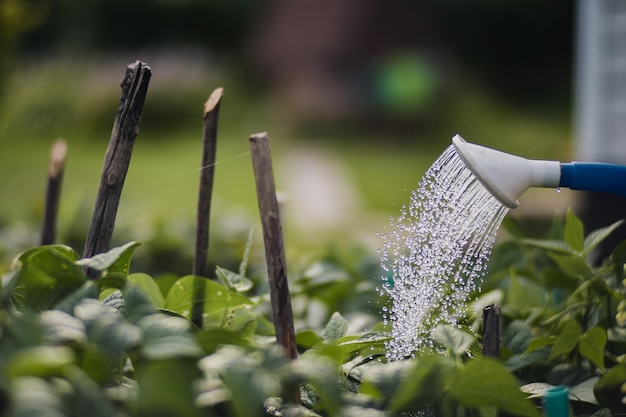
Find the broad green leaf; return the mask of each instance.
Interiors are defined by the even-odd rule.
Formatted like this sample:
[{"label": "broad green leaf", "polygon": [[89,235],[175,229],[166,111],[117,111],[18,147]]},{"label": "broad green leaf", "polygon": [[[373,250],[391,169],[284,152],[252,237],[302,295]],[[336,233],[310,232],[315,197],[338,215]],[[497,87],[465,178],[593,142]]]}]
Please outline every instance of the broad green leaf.
[{"label": "broad green leaf", "polygon": [[561,270],[569,276],[574,278],[578,278],[587,279],[593,276],[593,272],[582,257],[577,255],[561,255],[552,253],[548,256],[555,261]]},{"label": "broad green leaf", "polygon": [[576,346],[582,335],[582,330],[578,322],[571,320],[565,323],[558,336],[555,343],[552,348],[549,358],[550,360],[562,355],[569,354]]},{"label": "broad green leaf", "polygon": [[305,349],[309,349],[322,340],[320,336],[314,331],[309,329],[305,329],[297,332],[296,335],[296,344],[300,347]]},{"label": "broad green leaf", "polygon": [[84,258],[76,261],[76,265],[85,266],[100,271],[107,271],[111,273],[117,273],[127,275],[129,270],[130,261],[135,249],[142,244],[138,242],[131,241],[122,246],[113,248],[104,253],[97,254],[89,258]]},{"label": "broad green leaf", "polygon": [[329,415],[338,415],[341,402],[341,390],[337,376],[338,366],[326,357],[308,351],[297,359],[289,364],[289,376],[283,379],[282,383],[291,385],[295,382],[306,383],[311,385],[315,390],[321,401],[320,407],[326,409]]},{"label": "broad green leaf", "polygon": [[[208,315],[216,313],[221,314],[226,312],[225,310],[241,306],[254,304],[250,299],[238,293],[229,290],[225,287],[213,281],[203,277],[187,276],[180,279],[173,285],[168,294],[165,301],[165,308],[173,311],[189,319],[191,318],[191,313],[194,303],[204,300],[204,314]],[[194,299],[194,287],[198,288],[204,285],[204,297]]]},{"label": "broad green leaf", "polygon": [[575,386],[568,389],[570,399],[573,400],[581,401],[593,404],[598,404],[594,394],[593,389],[600,377],[593,377]]},{"label": "broad green leaf", "polygon": [[113,357],[118,357],[135,349],[141,344],[142,338],[141,330],[136,326],[127,321],[120,311],[96,300],[86,299],[73,310],[76,317],[83,321],[85,325],[87,334],[89,341],[97,345]]},{"label": "broad green leaf", "polygon": [[470,346],[474,343],[475,339],[472,335],[452,325],[440,324],[435,327],[435,328],[431,336],[433,340],[439,342],[453,353],[458,356],[465,354],[468,350]]},{"label": "broad green leaf", "polygon": [[398,361],[386,363],[382,363],[374,361],[363,367],[358,367],[365,369],[360,369],[362,382],[359,393],[381,400],[382,403],[386,403],[395,394],[399,387],[416,365],[413,361]]},{"label": "broad green leaf", "polygon": [[136,399],[136,405],[141,416],[165,416],[188,417],[198,417],[199,413],[194,404],[195,396],[194,388],[198,375],[197,367],[194,361],[186,360],[157,360],[144,362],[136,365],[136,376],[138,384],[141,388]]},{"label": "broad green leaf", "polygon": [[50,344],[56,345],[73,343],[77,344],[81,344],[87,341],[86,330],[84,324],[81,320],[62,311],[58,310],[45,310],[38,316],[41,324],[45,341]]},{"label": "broad green leaf", "polygon": [[592,232],[585,238],[584,243],[583,255],[589,254],[592,250],[612,233],[620,226],[625,222],[622,220],[620,220],[606,227],[596,230]]},{"label": "broad green leaf", "polygon": [[77,415],[95,417],[109,417],[117,414],[117,408],[97,383],[91,379],[88,375],[80,370],[75,368],[68,372],[68,378],[71,383],[75,393],[72,404],[72,411]]},{"label": "broad green leaf", "polygon": [[329,321],[325,327],[322,331],[320,335],[323,340],[328,341],[336,341],[345,335],[349,326],[348,322],[340,313],[336,312],[332,314],[332,315]]},{"label": "broad green leaf", "polygon": [[445,394],[446,388],[454,378],[457,371],[454,362],[451,358],[439,355],[427,355],[412,361],[412,367],[402,380],[391,400],[389,405],[389,409],[395,412],[419,410],[436,400]]},{"label": "broad green leaf", "polygon": [[142,355],[149,359],[156,360],[183,358],[193,358],[201,356],[203,352],[190,330],[190,322],[182,318],[160,314],[155,314],[145,317],[139,321],[138,325],[143,333],[143,342],[141,346],[141,351]]},{"label": "broad green leaf", "polygon": [[574,254],[573,250],[568,244],[563,241],[558,240],[534,239],[527,238],[520,241],[527,245],[536,247],[563,254]]},{"label": "broad green leaf", "polygon": [[83,285],[67,296],[60,300],[53,306],[55,310],[60,310],[71,314],[75,306],[85,299],[98,299],[100,289],[98,287],[93,281],[90,280],[83,283]]},{"label": "broad green leaf", "polygon": [[239,292],[245,292],[249,290],[253,287],[252,281],[247,278],[243,275],[234,272],[218,266],[216,268],[216,275],[219,280],[222,284],[230,289],[235,290]]},{"label": "broad green leaf", "polygon": [[584,247],[584,230],[583,225],[580,219],[575,215],[571,209],[568,209],[565,221],[564,232],[564,239],[567,244],[577,253],[582,254]]},{"label": "broad green leaf", "polygon": [[616,410],[623,414],[626,410],[626,406],[621,401],[625,394],[620,390],[626,380],[626,364],[621,363],[614,366],[602,375],[594,387],[594,395],[600,406],[608,408],[615,412]]},{"label": "broad green leaf", "polygon": [[517,381],[501,363],[491,358],[485,357],[469,361],[459,372],[452,384],[450,384],[448,392],[461,406],[472,407],[494,406],[517,415],[531,417],[539,417],[540,413],[520,389]]},{"label": "broad green leaf", "polygon": [[527,354],[546,346],[550,346],[555,344],[557,337],[555,336],[542,336],[531,339],[525,352],[523,353]]},{"label": "broad green leaf", "polygon": [[239,346],[249,351],[253,351],[256,346],[251,338],[240,331],[227,328],[217,327],[204,329],[197,335],[198,342],[207,354],[214,353],[219,347],[227,345]]},{"label": "broad green leaf", "polygon": [[158,285],[152,277],[143,273],[136,273],[128,275],[128,282],[133,285],[146,296],[154,308],[163,308],[165,305],[165,300]]},{"label": "broad green leaf", "polygon": [[543,305],[543,288],[530,280],[518,275],[515,271],[511,271],[510,281],[506,299],[509,304],[518,308],[523,311],[530,309],[530,308]]},{"label": "broad green leaf", "polygon": [[40,310],[47,309],[67,296],[83,285],[87,279],[82,269],[74,264],[79,255],[69,247],[60,245],[38,247],[25,252],[18,258],[18,265],[19,269],[9,285],[13,288],[11,295],[13,302],[18,309],[29,308]]},{"label": "broad green leaf", "polygon": [[55,388],[53,383],[41,378],[29,376],[19,376],[12,382],[11,415],[16,416],[35,417],[35,416],[58,417],[64,417],[68,415],[64,409],[63,398]]},{"label": "broad green leaf", "polygon": [[581,336],[579,343],[579,351],[582,356],[588,359],[597,367],[604,370],[604,351],[607,340],[607,336],[606,332],[602,327],[597,326],[590,329]]},{"label": "broad green leaf", "polygon": [[36,346],[20,350],[9,362],[7,368],[7,375],[12,378],[20,376],[35,376],[44,378],[55,376],[63,376],[68,369],[75,363],[76,358],[73,351],[69,348],[64,346]]},{"label": "broad green leaf", "polygon": [[374,350],[374,348],[382,345],[386,342],[392,339],[392,337],[389,333],[383,332],[374,332],[365,334],[357,338],[352,338],[348,340],[339,339],[337,346],[342,349],[344,355],[348,355],[364,349],[368,349]]}]

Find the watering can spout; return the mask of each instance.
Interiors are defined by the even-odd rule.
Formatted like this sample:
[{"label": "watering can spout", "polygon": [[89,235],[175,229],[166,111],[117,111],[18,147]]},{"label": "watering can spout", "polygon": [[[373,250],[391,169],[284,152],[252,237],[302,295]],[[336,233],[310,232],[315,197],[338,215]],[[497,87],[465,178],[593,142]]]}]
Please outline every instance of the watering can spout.
[{"label": "watering can spout", "polygon": [[506,206],[510,208],[515,208],[519,205],[517,200],[529,187],[546,187],[550,188],[565,187],[570,189],[610,193],[626,197],[626,166],[603,163],[589,163],[583,162],[561,163],[557,161],[531,160],[467,142],[458,134],[451,139],[455,150],[466,166],[491,193]]},{"label": "watering can spout", "polygon": [[467,142],[458,134],[451,139],[458,155],[477,178],[491,193],[507,207],[515,209],[518,205],[518,198],[530,187],[550,187],[555,188],[559,186],[561,174],[561,164],[557,161],[531,160]]}]

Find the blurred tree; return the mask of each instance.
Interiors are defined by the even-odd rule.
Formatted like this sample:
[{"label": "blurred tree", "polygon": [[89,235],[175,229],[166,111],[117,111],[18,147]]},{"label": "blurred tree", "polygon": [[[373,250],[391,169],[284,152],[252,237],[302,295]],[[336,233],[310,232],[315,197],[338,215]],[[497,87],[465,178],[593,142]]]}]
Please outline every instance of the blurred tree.
[{"label": "blurred tree", "polygon": [[44,0],[0,0],[0,96],[2,93],[4,84],[11,68],[14,63],[19,38],[26,32],[35,28],[44,22],[48,13],[49,5],[48,1]]}]

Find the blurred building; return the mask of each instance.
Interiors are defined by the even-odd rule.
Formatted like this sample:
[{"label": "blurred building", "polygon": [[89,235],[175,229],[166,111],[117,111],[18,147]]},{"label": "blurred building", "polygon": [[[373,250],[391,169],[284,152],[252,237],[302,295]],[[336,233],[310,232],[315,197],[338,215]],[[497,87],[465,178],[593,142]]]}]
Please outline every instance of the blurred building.
[{"label": "blurred building", "polygon": [[[576,85],[576,110],[577,158],[583,161],[604,162],[626,165],[626,3],[622,0],[578,0],[577,60],[576,65],[577,76]],[[614,221],[626,218],[626,198],[598,193],[583,193],[580,198],[583,221],[589,231],[610,225]],[[610,237],[602,247],[598,255],[601,259],[610,254],[613,247],[626,238],[626,227],[622,226],[620,230]]]}]

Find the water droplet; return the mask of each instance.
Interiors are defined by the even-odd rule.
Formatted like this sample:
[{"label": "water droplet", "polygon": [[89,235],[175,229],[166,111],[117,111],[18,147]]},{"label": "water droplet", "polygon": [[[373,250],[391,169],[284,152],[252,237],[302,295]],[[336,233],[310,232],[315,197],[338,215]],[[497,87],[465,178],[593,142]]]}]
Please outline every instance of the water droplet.
[{"label": "water droplet", "polygon": [[402,208],[398,218],[391,218],[392,232],[382,235],[384,251],[381,257],[381,267],[391,275],[383,277],[383,288],[377,288],[381,294],[390,297],[391,305],[382,308],[383,324],[391,324],[393,339],[386,344],[388,360],[397,360],[415,356],[415,352],[429,346],[428,336],[438,323],[457,324],[471,306],[470,295],[476,293],[486,269],[486,264],[500,224],[508,211],[493,195],[486,190],[460,159],[451,146],[440,157],[426,173],[410,197],[410,203]]}]

